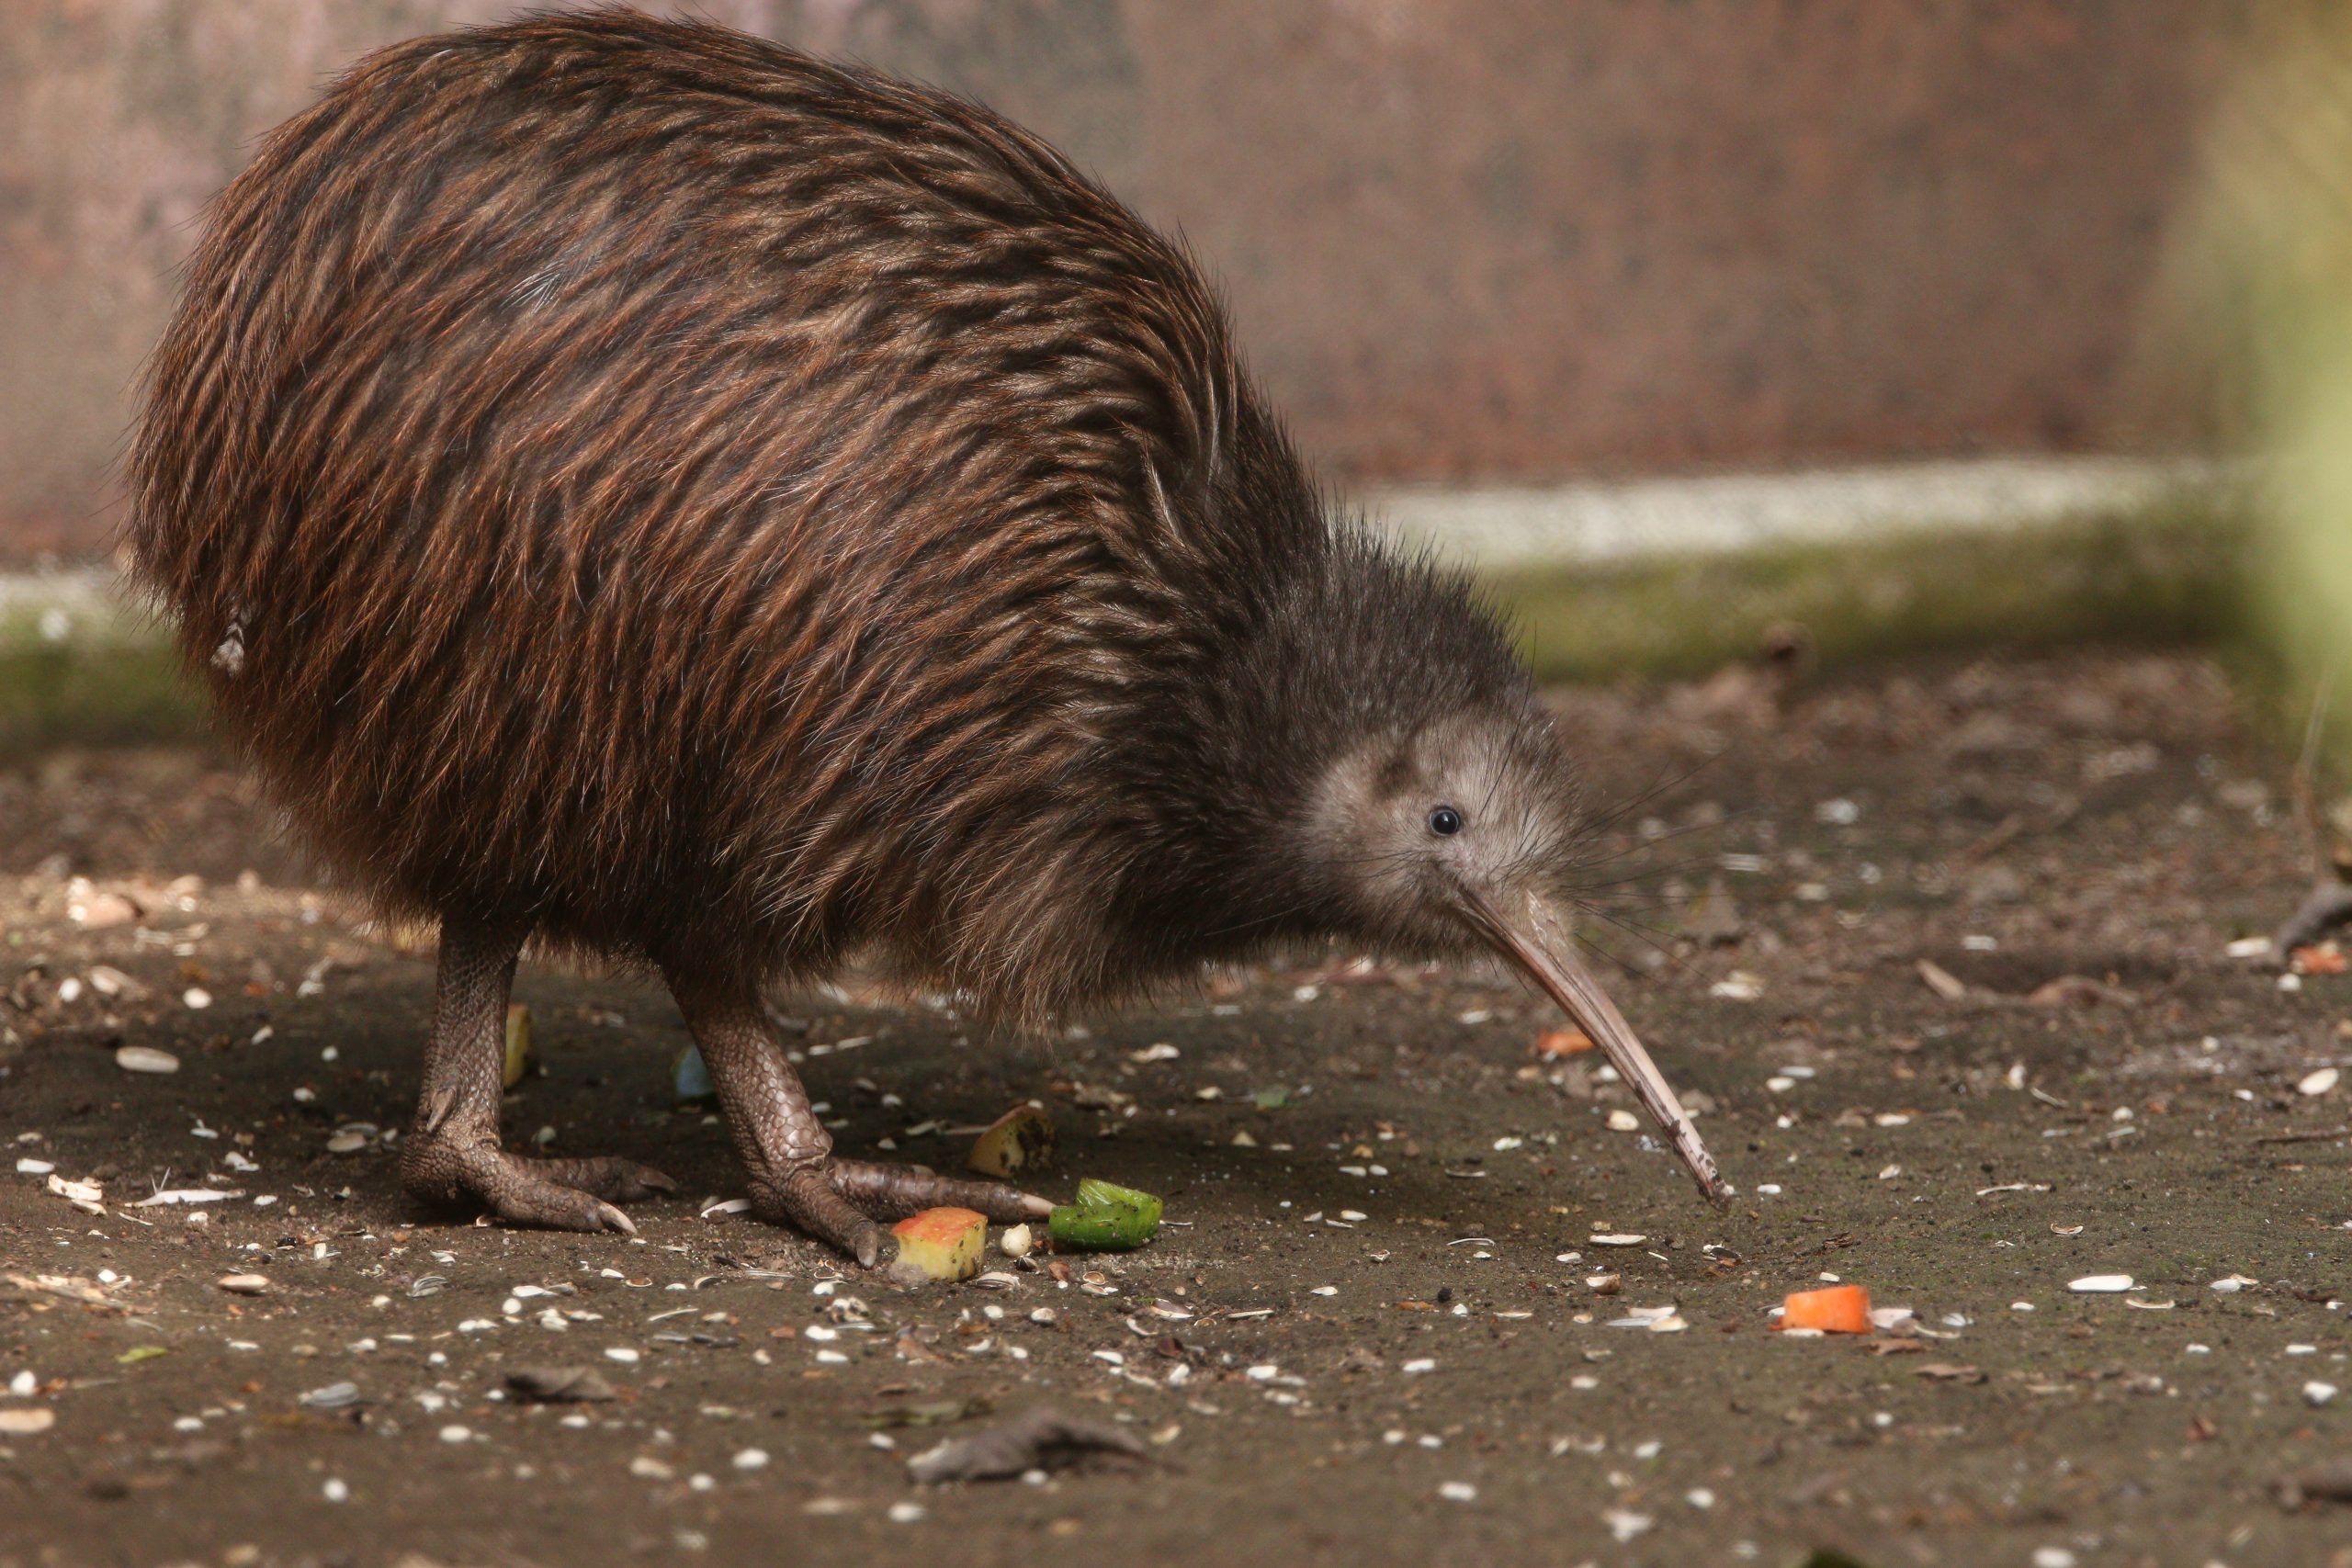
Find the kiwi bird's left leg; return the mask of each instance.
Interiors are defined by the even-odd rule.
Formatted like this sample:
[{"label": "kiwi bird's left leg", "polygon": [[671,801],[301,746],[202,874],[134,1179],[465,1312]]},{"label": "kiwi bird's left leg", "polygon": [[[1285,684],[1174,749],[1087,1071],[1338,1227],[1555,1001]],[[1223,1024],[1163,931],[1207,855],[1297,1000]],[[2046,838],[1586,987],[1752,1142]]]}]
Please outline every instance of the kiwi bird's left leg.
[{"label": "kiwi bird's left leg", "polygon": [[434,1011],[418,1113],[401,1149],[401,1181],[412,1194],[437,1204],[476,1201],[511,1223],[586,1231],[609,1230],[634,1235],[636,1227],[613,1202],[675,1190],[671,1179],[650,1168],[621,1158],[537,1158],[508,1154],[500,1147],[499,1116],[503,1080],[505,1012],[525,931],[446,917],[441,931]]},{"label": "kiwi bird's left leg", "polygon": [[847,1253],[867,1269],[888,1265],[896,1247],[875,1222],[940,1205],[964,1206],[1007,1224],[1050,1214],[1052,1203],[1001,1183],[943,1178],[921,1168],[839,1159],[754,992],[706,984],[672,973],[668,979],[708,1069],[740,1156],[747,1168],[754,1211],[770,1222],[787,1224]]}]

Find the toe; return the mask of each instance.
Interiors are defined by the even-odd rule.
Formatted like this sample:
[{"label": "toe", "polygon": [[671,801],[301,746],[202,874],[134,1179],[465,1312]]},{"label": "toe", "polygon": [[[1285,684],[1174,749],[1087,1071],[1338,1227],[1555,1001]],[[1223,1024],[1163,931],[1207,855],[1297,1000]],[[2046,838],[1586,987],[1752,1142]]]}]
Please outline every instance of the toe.
[{"label": "toe", "polygon": [[1053,1204],[1005,1184],[940,1177],[910,1167],[836,1158],[831,1165],[829,1174],[833,1189],[852,1203],[879,1217],[902,1216],[929,1207],[950,1206],[969,1208],[1002,1224],[1041,1217],[1050,1213]]},{"label": "toe", "polygon": [[874,1268],[887,1252],[895,1257],[895,1247],[871,1219],[833,1190],[820,1167],[804,1167],[772,1180],[754,1179],[750,1190],[756,1212],[775,1222],[785,1224],[856,1259],[862,1267]]}]

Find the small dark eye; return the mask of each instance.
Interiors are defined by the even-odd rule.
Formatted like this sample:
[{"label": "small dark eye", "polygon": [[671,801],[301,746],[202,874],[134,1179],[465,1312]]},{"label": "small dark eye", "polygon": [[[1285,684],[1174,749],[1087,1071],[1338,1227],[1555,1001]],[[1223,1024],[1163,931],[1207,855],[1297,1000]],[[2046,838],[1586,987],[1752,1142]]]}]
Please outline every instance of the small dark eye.
[{"label": "small dark eye", "polygon": [[1433,809],[1428,820],[1430,832],[1442,836],[1451,836],[1459,832],[1464,825],[1463,817],[1453,807],[1442,805]]}]

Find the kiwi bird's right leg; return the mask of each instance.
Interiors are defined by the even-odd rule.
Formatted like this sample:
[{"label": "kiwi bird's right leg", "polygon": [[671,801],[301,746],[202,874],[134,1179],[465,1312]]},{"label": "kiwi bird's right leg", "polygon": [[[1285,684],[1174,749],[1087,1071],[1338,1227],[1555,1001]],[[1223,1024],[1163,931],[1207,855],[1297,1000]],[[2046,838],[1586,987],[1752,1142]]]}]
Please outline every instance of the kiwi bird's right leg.
[{"label": "kiwi bird's right leg", "polygon": [[525,931],[447,918],[441,929],[435,1006],[417,1117],[402,1146],[400,1174],[403,1187],[416,1197],[442,1205],[474,1200],[510,1223],[573,1230],[636,1233],[632,1222],[613,1203],[676,1190],[669,1179],[650,1168],[618,1158],[532,1158],[505,1153],[499,1145],[499,1113],[503,1083],[505,1012]]},{"label": "kiwi bird's right leg", "polygon": [[942,1177],[921,1168],[834,1158],[831,1140],[754,992],[697,983],[673,973],[669,982],[708,1069],[739,1153],[747,1169],[754,1212],[772,1223],[787,1224],[853,1257],[865,1268],[886,1267],[896,1258],[896,1244],[875,1222],[876,1217],[897,1217],[942,1204],[966,1207],[1004,1223],[1034,1219],[1050,1213],[1052,1204],[1005,1184]]}]

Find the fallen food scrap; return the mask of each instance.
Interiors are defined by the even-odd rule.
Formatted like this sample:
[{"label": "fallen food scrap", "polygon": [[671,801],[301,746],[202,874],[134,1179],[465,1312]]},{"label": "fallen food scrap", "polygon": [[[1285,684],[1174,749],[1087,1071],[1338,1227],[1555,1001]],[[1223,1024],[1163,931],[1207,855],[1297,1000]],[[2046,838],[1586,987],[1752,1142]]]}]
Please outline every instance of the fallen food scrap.
[{"label": "fallen food scrap", "polygon": [[947,1425],[989,1413],[993,1406],[988,1398],[977,1395],[960,1399],[885,1406],[865,1413],[860,1418],[868,1426],[878,1429],[898,1427]]},{"label": "fallen food scrap", "polygon": [[1155,1235],[1163,1212],[1162,1201],[1155,1196],[1090,1178],[1080,1184],[1077,1203],[1055,1207],[1048,1220],[1049,1233],[1056,1243],[1084,1249],[1122,1250],[1141,1247]]},{"label": "fallen food scrap", "polygon": [[1870,1296],[1866,1288],[1854,1285],[1840,1285],[1829,1288],[1787,1294],[1780,1325],[1781,1329],[1808,1328],[1826,1333],[1868,1334],[1872,1327],[1870,1313]]},{"label": "fallen food scrap", "polygon": [[908,1281],[933,1280],[959,1281],[978,1274],[985,1251],[987,1223],[985,1215],[969,1209],[950,1206],[927,1209],[899,1222],[891,1228],[899,1250],[889,1269],[893,1276]]},{"label": "fallen food scrap", "polygon": [[1540,1032],[1531,1048],[1531,1054],[1540,1058],[1559,1058],[1592,1051],[1595,1047],[1594,1042],[1581,1031],[1568,1030],[1552,1030]]},{"label": "fallen food scrap", "polygon": [[1035,1407],[989,1429],[948,1440],[908,1460],[909,1477],[920,1484],[937,1484],[954,1481],[1016,1478],[1032,1470],[1055,1470],[1079,1462],[1091,1453],[1103,1452],[1146,1461],[1151,1457],[1142,1438],[1117,1427],[1066,1415],[1046,1407]]},{"label": "fallen food scrap", "polygon": [[1008,1111],[979,1134],[966,1160],[973,1171],[1006,1179],[1050,1165],[1056,1145],[1055,1126],[1049,1115],[1035,1103],[1025,1103]]},{"label": "fallen food scrap", "polygon": [[536,1063],[533,1054],[529,1008],[526,1003],[511,1003],[506,1010],[503,1087],[511,1090],[519,1084]]}]

